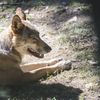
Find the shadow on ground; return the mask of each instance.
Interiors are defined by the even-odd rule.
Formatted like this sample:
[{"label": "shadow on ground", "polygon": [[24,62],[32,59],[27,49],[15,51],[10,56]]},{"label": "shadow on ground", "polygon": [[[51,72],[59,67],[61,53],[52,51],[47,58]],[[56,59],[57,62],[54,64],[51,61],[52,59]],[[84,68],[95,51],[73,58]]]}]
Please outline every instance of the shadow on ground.
[{"label": "shadow on ground", "polygon": [[[65,86],[61,84],[47,84],[33,83],[35,84],[30,84],[22,86],[14,87],[10,87],[9,89],[7,88],[2,89],[4,94],[0,97],[3,99],[1,100],[8,100],[9,97],[9,100],[79,100],[79,96],[82,92],[83,91],[77,88],[74,88],[69,86]],[[1,91],[0,90],[0,94],[1,96]]]},{"label": "shadow on ground", "polygon": [[98,38],[98,54],[97,54],[99,62],[100,62],[100,54],[99,56],[100,48],[100,12],[99,14],[100,5],[98,4],[98,0],[93,1],[94,0],[91,0],[90,4],[91,2],[92,5],[93,14],[93,18],[95,26],[95,32]]},{"label": "shadow on ground", "polygon": [[[94,12],[93,13],[92,17],[94,22],[95,28],[95,33],[98,39],[97,42],[97,51],[95,57],[95,59],[99,62],[97,66],[97,68],[95,68],[95,71],[98,75],[100,78],[100,15],[99,11],[100,7],[98,0],[93,1],[95,0],[89,0],[91,1],[88,0],[90,4],[92,5],[92,9],[90,9]],[[100,82],[99,83],[100,85]]]}]

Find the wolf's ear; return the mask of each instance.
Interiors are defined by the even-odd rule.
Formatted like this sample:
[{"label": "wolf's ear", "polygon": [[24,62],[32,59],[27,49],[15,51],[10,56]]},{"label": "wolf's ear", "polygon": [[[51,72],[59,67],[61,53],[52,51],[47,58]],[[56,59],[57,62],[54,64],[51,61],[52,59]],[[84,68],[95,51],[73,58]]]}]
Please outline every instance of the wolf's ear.
[{"label": "wolf's ear", "polygon": [[22,8],[18,7],[15,12],[16,12],[16,16],[17,14],[21,19],[22,20],[26,20],[26,14],[24,12]]},{"label": "wolf's ear", "polygon": [[17,33],[21,33],[24,27],[24,26],[19,16],[17,15],[15,15],[12,20],[12,26],[11,26],[13,31],[15,32],[13,33],[19,34]]}]

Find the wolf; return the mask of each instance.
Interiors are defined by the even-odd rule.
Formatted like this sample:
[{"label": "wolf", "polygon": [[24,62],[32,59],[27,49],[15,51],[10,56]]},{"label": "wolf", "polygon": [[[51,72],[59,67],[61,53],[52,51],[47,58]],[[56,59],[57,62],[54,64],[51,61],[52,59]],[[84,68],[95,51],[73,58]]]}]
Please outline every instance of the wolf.
[{"label": "wolf", "polygon": [[6,30],[5,30],[1,33],[0,34],[0,85],[16,85],[21,84],[23,83],[37,80],[48,73],[52,73],[56,70],[60,70],[65,69],[65,67],[61,67],[62,63],[65,64],[61,59],[55,59],[48,61],[43,62],[35,63],[22,64],[22,60],[24,56],[24,55],[28,54],[32,54],[31,55],[42,59],[44,56],[44,54],[48,53],[52,50],[51,47],[40,38],[40,34],[38,30],[28,21],[25,14],[21,8],[17,8],[16,10],[16,14],[13,17],[11,21],[11,23]]}]

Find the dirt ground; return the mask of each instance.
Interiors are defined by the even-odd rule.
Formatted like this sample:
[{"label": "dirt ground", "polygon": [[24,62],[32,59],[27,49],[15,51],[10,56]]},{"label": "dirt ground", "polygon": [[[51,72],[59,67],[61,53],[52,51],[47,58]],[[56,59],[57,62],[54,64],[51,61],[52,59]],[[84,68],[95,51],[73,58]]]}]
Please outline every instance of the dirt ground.
[{"label": "dirt ground", "polygon": [[[3,100],[100,100],[100,68],[98,64],[98,62],[96,58],[97,46],[97,42],[98,38],[96,37],[93,20],[92,21],[91,15],[92,17],[91,5],[88,5],[83,3],[75,2],[66,4],[62,3],[55,2],[55,3],[42,4],[32,5],[32,3],[25,6],[21,5],[21,6],[25,11],[27,17],[32,23],[39,31],[42,39],[52,47],[52,51],[50,53],[46,54],[44,58],[42,59],[37,58],[29,55],[26,56],[23,60],[23,63],[25,63],[37,61],[45,61],[50,60],[54,58],[62,58],[66,60],[70,60],[72,64],[71,69],[72,70],[55,73],[52,75],[48,75],[39,80],[38,82],[28,83],[23,86],[12,87],[0,87],[0,98]],[[11,21],[11,19],[14,14],[15,8],[18,7],[13,5],[11,6],[7,5],[3,7],[1,7],[0,16],[0,32],[4,30],[9,24]],[[25,59],[26,58],[28,58],[28,61]]]}]

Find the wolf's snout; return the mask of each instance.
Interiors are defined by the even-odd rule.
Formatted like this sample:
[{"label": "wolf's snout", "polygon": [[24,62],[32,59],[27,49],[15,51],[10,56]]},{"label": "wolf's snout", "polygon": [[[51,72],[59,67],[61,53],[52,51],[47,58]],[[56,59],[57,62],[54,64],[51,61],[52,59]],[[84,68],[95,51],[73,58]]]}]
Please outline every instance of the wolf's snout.
[{"label": "wolf's snout", "polygon": [[44,48],[46,52],[50,52],[52,50],[50,46],[45,46]]}]

